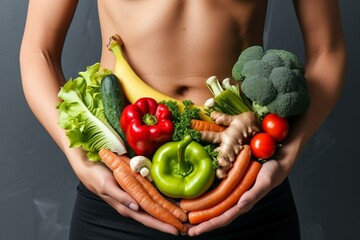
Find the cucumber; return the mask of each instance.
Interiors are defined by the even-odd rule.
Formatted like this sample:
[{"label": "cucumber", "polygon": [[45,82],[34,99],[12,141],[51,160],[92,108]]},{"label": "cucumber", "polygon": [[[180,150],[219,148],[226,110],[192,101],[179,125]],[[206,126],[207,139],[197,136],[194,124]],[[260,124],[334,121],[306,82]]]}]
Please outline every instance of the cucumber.
[{"label": "cucumber", "polygon": [[108,121],[113,128],[119,135],[123,141],[125,145],[128,152],[127,156],[132,157],[136,155],[133,150],[129,145],[127,141],[126,136],[121,127],[119,122],[122,112],[126,105],[125,98],[117,77],[113,74],[108,74],[102,78],[100,87],[101,99],[103,104],[105,116]]}]

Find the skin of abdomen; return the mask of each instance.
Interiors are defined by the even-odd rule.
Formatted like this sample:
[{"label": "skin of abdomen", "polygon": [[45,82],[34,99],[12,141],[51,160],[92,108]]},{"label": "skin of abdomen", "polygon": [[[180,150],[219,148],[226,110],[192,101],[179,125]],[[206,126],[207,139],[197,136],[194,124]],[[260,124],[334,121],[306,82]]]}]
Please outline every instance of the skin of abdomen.
[{"label": "skin of abdomen", "polygon": [[[246,3],[250,1],[239,1],[233,6],[226,0],[221,1],[201,0],[195,1],[173,0],[163,0],[155,2],[146,0],[138,1],[111,0],[99,2],[99,13],[103,42],[101,65],[112,70],[114,66],[114,58],[111,52],[106,47],[109,37],[114,34],[119,34],[124,42],[124,48],[128,61],[138,75],[151,86],[166,94],[179,99],[191,99],[197,104],[203,104],[211,95],[205,84],[205,80],[214,74],[220,79],[231,77],[231,70],[241,51],[251,42],[261,45],[263,24],[255,19],[262,18],[258,11],[254,13],[258,5]],[[256,21],[258,32],[247,27]],[[111,3],[118,5],[117,10]]]}]

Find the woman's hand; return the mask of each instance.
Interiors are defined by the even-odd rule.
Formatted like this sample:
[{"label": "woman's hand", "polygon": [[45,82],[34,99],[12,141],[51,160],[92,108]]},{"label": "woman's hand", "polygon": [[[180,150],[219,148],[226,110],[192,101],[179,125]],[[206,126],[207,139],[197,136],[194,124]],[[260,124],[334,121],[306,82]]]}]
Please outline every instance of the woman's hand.
[{"label": "woman's hand", "polygon": [[97,162],[93,162],[86,160],[89,162],[84,161],[83,164],[84,168],[82,168],[80,172],[79,166],[77,166],[77,174],[80,179],[85,186],[91,191],[100,197],[115,209],[122,215],[126,217],[130,217],[141,223],[146,226],[157,230],[175,235],[179,234],[178,230],[174,227],[168,224],[162,222],[158,220],[139,208],[139,206],[137,203],[129,194],[122,190],[116,181],[112,173],[104,164]]},{"label": "woman's hand", "polygon": [[263,164],[263,165],[252,188],[243,194],[239,200],[237,204],[221,215],[199,224],[190,227],[188,232],[189,236],[196,236],[209,231],[228,225],[240,215],[248,211],[262,198],[271,190],[277,186],[284,181],[288,174],[288,171],[285,171],[280,162],[276,160],[270,160]]}]

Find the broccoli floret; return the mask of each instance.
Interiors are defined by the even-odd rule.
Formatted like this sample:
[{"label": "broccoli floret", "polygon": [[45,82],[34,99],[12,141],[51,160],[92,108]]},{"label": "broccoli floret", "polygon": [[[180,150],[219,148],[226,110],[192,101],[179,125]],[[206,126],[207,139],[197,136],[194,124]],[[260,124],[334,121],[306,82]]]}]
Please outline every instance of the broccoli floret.
[{"label": "broccoli floret", "polygon": [[300,81],[298,81],[305,89],[307,88],[307,84],[306,79],[304,75],[305,74],[300,71],[301,70],[294,69],[292,69],[292,71],[296,76],[296,78]]},{"label": "broccoli floret", "polygon": [[296,79],[298,77],[291,69],[284,67],[277,67],[279,68],[274,68],[271,73],[269,78],[274,86],[278,93],[284,93],[296,91],[298,87],[300,81]]},{"label": "broccoli floret", "polygon": [[241,82],[241,89],[244,95],[252,101],[252,109],[258,117],[270,112],[275,113],[282,117],[287,117],[302,114],[310,107],[310,98],[306,90],[306,79],[304,75],[305,71],[302,64],[295,54],[284,50],[271,49],[264,52],[262,47],[257,46],[250,49],[245,49],[245,56],[240,55],[239,59],[240,63],[235,64],[233,71],[236,75],[235,79]]},{"label": "broccoli floret", "polygon": [[243,78],[242,71],[244,67],[245,63],[246,63],[252,60],[260,60],[262,59],[264,55],[264,51],[262,47],[260,46],[251,46],[253,47],[246,48],[240,55],[232,70],[232,74],[235,80],[242,80]]},{"label": "broccoli floret", "polygon": [[268,108],[269,112],[271,112],[275,113],[280,116],[283,117],[293,116],[303,114],[309,108],[310,104],[310,99],[308,95],[305,91],[299,91],[295,92],[283,93],[279,93],[275,99],[270,103],[266,106]]},{"label": "broccoli floret", "polygon": [[[265,106],[275,99],[277,95],[277,91],[269,78],[257,76],[252,76],[245,78],[241,85],[241,89],[244,94],[252,101],[256,101],[259,105]],[[267,89],[266,93],[262,90]]]},{"label": "broccoli floret", "polygon": [[280,57],[283,60],[284,64],[283,66],[292,69],[296,69],[300,70],[300,71],[303,75],[305,71],[302,63],[297,56],[293,53],[285,50],[277,49],[270,49],[265,52],[267,53],[274,53]]},{"label": "broccoli floret", "polygon": [[260,77],[264,77],[268,78],[270,75],[273,67],[267,63],[261,60],[249,60],[243,67],[243,69],[241,73],[241,79],[243,80],[248,77],[254,76],[255,75]]},{"label": "broccoli floret", "polygon": [[273,52],[269,51],[271,52],[266,52],[262,59],[261,60],[266,63],[272,66],[272,68],[280,67],[285,65],[283,60],[274,52]]}]

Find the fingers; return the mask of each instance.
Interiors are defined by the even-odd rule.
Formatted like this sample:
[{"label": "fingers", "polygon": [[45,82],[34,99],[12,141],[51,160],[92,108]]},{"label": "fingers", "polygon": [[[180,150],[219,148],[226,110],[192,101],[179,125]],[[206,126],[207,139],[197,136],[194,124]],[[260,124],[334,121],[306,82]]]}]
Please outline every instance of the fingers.
[{"label": "fingers", "polygon": [[242,195],[237,204],[218,217],[213,218],[198,225],[191,227],[188,232],[189,236],[196,236],[201,234],[227,225],[233,221],[236,217],[252,209],[253,206],[264,196],[270,191],[269,187],[271,184],[260,176],[256,181],[253,187]]},{"label": "fingers", "polygon": [[238,208],[234,206],[221,215],[199,224],[200,225],[191,226],[193,227],[189,228],[188,235],[191,236],[197,236],[201,234],[227,225],[233,221],[240,214]]},{"label": "fingers", "polygon": [[269,161],[268,163],[264,163],[260,171],[252,188],[243,194],[236,205],[221,215],[210,220],[202,223],[189,229],[189,236],[195,236],[214,229],[222,227],[228,224],[234,220],[238,216],[248,211],[263,197],[273,188],[274,184],[273,178],[279,171],[278,165],[273,163]]},{"label": "fingers", "polygon": [[114,208],[123,216],[132,218],[137,221],[150,228],[156,229],[156,230],[164,232],[175,235],[179,235],[179,231],[176,228],[157,219],[153,217],[144,211],[140,209],[135,210],[135,211],[125,205],[124,205],[116,199],[113,198],[109,196],[106,196],[104,200],[107,202]]},{"label": "fingers", "polygon": [[124,191],[116,184],[108,183],[106,187],[102,190],[101,197],[110,205],[115,209],[122,215],[126,217],[130,217],[148,227],[164,232],[175,235],[179,235],[179,231],[176,228],[157,219],[153,217],[144,211],[140,209],[138,204],[129,194]]},{"label": "fingers", "polygon": [[96,163],[92,163],[89,168],[86,174],[81,179],[84,185],[91,191],[103,199],[114,207],[120,208],[120,204],[136,211],[139,207],[136,201],[128,194],[121,189],[119,185],[115,179],[111,170],[103,164]]},{"label": "fingers", "polygon": [[238,209],[240,214],[242,214],[248,211],[262,198],[267,194],[275,187],[282,182],[286,178],[281,173],[281,168],[280,170],[279,165],[276,161],[272,160],[263,164],[263,165],[260,171],[252,188],[250,189],[242,195],[237,204]]},{"label": "fingers", "polygon": [[123,205],[130,209],[134,211],[138,211],[139,207],[137,203],[129,194],[124,191],[115,183],[108,182],[104,187],[99,194],[102,198],[112,206],[119,211],[123,209]]},{"label": "fingers", "polygon": [[257,180],[252,188],[243,194],[239,200],[237,204],[238,209],[240,214],[242,214],[248,211],[263,197],[270,191],[269,187],[269,183],[265,181]]},{"label": "fingers", "polygon": [[132,211],[129,216],[136,220],[137,221],[150,228],[156,229],[156,230],[174,235],[178,235],[180,233],[179,232],[176,228],[171,225],[165,223],[151,216],[147,213],[141,210],[136,212]]},{"label": "fingers", "polygon": [[126,217],[130,217],[146,226],[157,230],[175,235],[179,234],[178,230],[174,227],[168,224],[166,224],[158,220],[151,216],[147,213],[141,210],[137,202],[127,193],[123,191],[115,179],[111,171],[105,166],[101,164],[91,164],[89,170],[86,175],[82,175],[81,180],[88,189],[100,197],[116,210],[120,214]]},{"label": "fingers", "polygon": [[150,228],[156,229],[156,230],[164,232],[175,235],[179,235],[179,231],[176,228],[157,219],[153,217],[144,211],[140,209],[139,211],[139,209],[135,211],[128,207],[122,204],[115,199],[109,196],[107,196],[104,200],[107,202],[123,216],[132,218],[137,221]]}]

